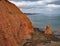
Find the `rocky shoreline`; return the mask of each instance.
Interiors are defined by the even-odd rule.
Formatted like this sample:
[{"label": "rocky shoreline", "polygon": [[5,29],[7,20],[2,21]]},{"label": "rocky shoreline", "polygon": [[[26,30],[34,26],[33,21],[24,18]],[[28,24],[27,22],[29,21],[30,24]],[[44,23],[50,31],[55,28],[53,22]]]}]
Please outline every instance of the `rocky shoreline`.
[{"label": "rocky shoreline", "polygon": [[43,30],[41,28],[41,30],[38,28],[34,28],[34,32],[35,31],[33,35],[32,33],[32,37],[31,40],[26,40],[29,42],[27,42],[22,46],[60,46],[60,35],[54,35],[56,34],[50,35],[45,35]]}]

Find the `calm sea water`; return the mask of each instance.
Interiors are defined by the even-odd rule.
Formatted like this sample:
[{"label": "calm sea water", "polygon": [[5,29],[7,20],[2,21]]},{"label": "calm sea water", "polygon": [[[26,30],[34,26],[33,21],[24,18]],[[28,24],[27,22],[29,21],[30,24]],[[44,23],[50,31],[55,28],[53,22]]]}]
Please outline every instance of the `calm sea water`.
[{"label": "calm sea water", "polygon": [[45,29],[46,25],[50,25],[51,27],[51,31],[57,33],[55,34],[60,34],[60,15],[56,14],[58,15],[48,15],[36,14],[31,14],[33,15],[29,14],[31,15],[27,15],[31,21],[34,27],[42,28]]}]

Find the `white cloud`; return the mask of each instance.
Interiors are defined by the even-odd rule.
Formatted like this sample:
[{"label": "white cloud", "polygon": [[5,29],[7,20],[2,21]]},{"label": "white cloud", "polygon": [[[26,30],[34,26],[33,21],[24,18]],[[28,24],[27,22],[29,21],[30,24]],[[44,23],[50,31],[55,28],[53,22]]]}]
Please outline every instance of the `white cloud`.
[{"label": "white cloud", "polygon": [[58,0],[42,0],[46,3],[50,3]]},{"label": "white cloud", "polygon": [[60,5],[52,4],[48,4],[47,7],[50,8],[60,8]]},{"label": "white cloud", "polygon": [[59,5],[51,4],[47,4],[47,3],[56,1],[58,0],[42,0],[40,1],[41,0],[33,2],[29,1],[21,1],[21,2],[9,1],[15,4],[20,7],[23,6],[23,7],[30,6],[28,7],[33,6],[37,6],[48,5],[48,7],[52,8],[53,7],[60,7]]},{"label": "white cloud", "polygon": [[17,5],[18,6],[31,6],[42,5],[44,4],[44,1],[38,1],[34,2],[26,1],[17,2],[13,1],[9,1]]},{"label": "white cloud", "polygon": [[57,9],[60,9],[60,5],[52,4],[47,4],[55,1],[58,1],[56,0],[40,0],[38,1],[32,1],[34,2],[28,1],[21,1],[21,2],[9,1],[15,4],[23,10],[21,11],[28,13],[26,12],[31,13],[49,13],[47,14],[51,13],[52,15],[53,11],[55,13],[57,13],[57,12],[55,12],[55,9],[57,10],[56,11],[59,11]]}]

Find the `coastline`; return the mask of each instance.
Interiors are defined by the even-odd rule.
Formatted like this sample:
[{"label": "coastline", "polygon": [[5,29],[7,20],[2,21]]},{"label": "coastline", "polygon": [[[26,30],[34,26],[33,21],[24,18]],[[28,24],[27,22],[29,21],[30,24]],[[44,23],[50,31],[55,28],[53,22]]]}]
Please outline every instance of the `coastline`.
[{"label": "coastline", "polygon": [[34,34],[30,35],[33,37],[29,40],[27,40],[27,42],[23,45],[26,46],[60,46],[60,35],[52,34],[54,35],[46,35],[44,34],[44,30],[39,28],[36,28],[35,26],[34,30]]},{"label": "coastline", "polygon": [[[34,30],[38,32],[44,33],[45,29],[36,27],[34,27]],[[55,34],[55,32],[53,32],[54,34],[52,35],[59,36],[60,36],[60,34]]]}]

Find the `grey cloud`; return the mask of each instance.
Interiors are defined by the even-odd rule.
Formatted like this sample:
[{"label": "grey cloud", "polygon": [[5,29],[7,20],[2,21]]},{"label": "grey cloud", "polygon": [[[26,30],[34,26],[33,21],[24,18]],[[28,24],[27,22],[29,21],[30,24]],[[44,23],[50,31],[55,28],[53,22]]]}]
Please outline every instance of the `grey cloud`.
[{"label": "grey cloud", "polygon": [[41,6],[37,5],[35,6],[19,6],[19,8],[26,9],[43,9],[47,8],[46,5],[39,5]]},{"label": "grey cloud", "polygon": [[[21,5],[23,6],[19,5],[19,8],[24,12],[29,12],[40,13],[38,12],[45,13],[49,13],[54,14],[52,13],[56,14],[60,14],[59,11],[60,13],[60,8],[55,8],[49,7],[51,8],[47,7],[48,4],[55,4],[60,5],[60,0],[56,0],[58,1],[49,2],[51,3],[47,2],[46,3],[42,5],[41,3],[41,6],[39,2],[37,5],[25,5],[27,6]],[[32,1],[38,1],[39,0],[17,0],[19,1],[15,0],[11,0],[17,2],[22,1],[31,1],[30,3],[32,3]],[[34,4],[36,4],[35,2]],[[55,5],[51,5],[53,6]],[[52,8],[52,12],[51,10]],[[16,4],[17,4],[18,3],[16,3]],[[27,4],[28,4],[28,3],[27,2]]]},{"label": "grey cloud", "polygon": [[9,0],[12,1],[17,1],[15,2],[22,1],[40,1],[38,0]]},{"label": "grey cloud", "polygon": [[60,0],[57,0],[57,1],[49,3],[47,4],[53,4],[60,5]]}]

